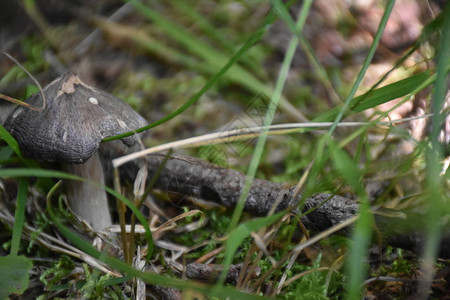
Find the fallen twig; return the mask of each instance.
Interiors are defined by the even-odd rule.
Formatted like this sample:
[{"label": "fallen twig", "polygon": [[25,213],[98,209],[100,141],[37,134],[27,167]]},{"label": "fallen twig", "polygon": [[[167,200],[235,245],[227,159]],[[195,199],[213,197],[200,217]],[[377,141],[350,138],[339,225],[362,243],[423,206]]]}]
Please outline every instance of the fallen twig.
[{"label": "fallen twig", "polygon": [[[235,170],[220,167],[197,158],[182,156],[174,156],[169,159],[155,184],[155,188],[168,192],[175,193],[214,202],[232,209],[238,201],[245,179],[245,175]],[[305,199],[299,212],[308,213],[301,216],[301,220],[308,230],[317,231],[324,231],[351,218],[356,217],[359,206],[355,200],[336,195],[321,193]],[[265,216],[274,204],[278,202],[277,211],[291,207],[294,209],[299,206],[301,195],[293,198],[295,186],[281,183],[275,183],[265,180],[255,179],[248,195],[244,210],[249,213],[256,216]],[[407,232],[405,224],[418,217],[416,213],[408,216],[406,220],[375,214],[377,229],[381,234],[381,239],[378,235],[376,240],[393,246],[411,250],[419,254],[426,238],[417,229]],[[118,144],[112,145],[108,142],[108,146],[100,150],[107,167],[112,168],[110,159],[126,154],[125,150]],[[147,155],[145,160],[149,171],[148,177],[151,178],[166,156],[160,154]],[[141,161],[130,161],[121,168],[121,175],[129,180],[133,180]],[[450,236],[444,231],[439,255],[444,258],[450,257]],[[342,234],[349,236],[352,227],[347,227],[338,232]],[[105,172],[110,175],[113,172]]]}]

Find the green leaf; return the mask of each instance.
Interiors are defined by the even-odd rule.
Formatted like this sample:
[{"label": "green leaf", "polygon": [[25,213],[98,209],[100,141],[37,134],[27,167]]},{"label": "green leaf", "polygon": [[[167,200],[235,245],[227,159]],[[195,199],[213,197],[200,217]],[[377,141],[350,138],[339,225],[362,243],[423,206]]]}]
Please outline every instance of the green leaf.
[{"label": "green leaf", "polygon": [[354,189],[359,198],[360,206],[358,213],[359,217],[355,225],[349,252],[346,263],[347,274],[349,278],[349,281],[347,290],[349,299],[358,299],[361,285],[366,273],[367,267],[364,263],[367,258],[368,248],[371,240],[372,232],[373,216],[371,212],[369,200],[362,183],[362,174],[355,163],[345,151],[340,148],[330,137],[328,143],[332,160],[336,169],[344,178]]},{"label": "green leaf", "polygon": [[[349,105],[349,110],[346,114],[347,116],[362,111],[410,94],[418,92],[432,83],[434,78],[432,71],[428,70],[414,75],[377,89],[371,90],[364,94],[352,99]],[[342,108],[341,106],[337,106],[321,115],[313,120],[314,122],[329,121],[334,119]],[[417,90],[419,86],[421,89]]]},{"label": "green leaf", "polygon": [[24,256],[8,256],[4,257],[0,257],[0,299],[7,299],[10,294],[21,294],[25,291],[29,284],[29,272],[32,267],[32,261]]},{"label": "green leaf", "polygon": [[[427,149],[426,162],[426,186],[424,198],[426,199],[426,230],[425,234],[427,238],[422,259],[423,261],[422,269],[424,281],[431,281],[434,275],[432,270],[428,266],[435,262],[438,253],[439,243],[448,215],[444,215],[448,206],[448,187],[443,180],[442,171],[442,162],[445,153],[443,146],[439,140],[444,123],[447,116],[444,109],[448,92],[448,67],[450,59],[450,4],[448,0],[442,13],[443,21],[437,58],[436,82],[433,90],[433,94],[431,104],[431,109],[434,113],[431,119],[430,147]],[[428,293],[428,289],[431,289],[431,283],[423,284],[418,288],[427,289],[421,296],[426,297]]]},{"label": "green leaf", "polygon": [[372,234],[373,217],[368,200],[366,199],[361,204],[359,210],[359,217],[355,225],[353,234],[351,240],[352,241],[346,260],[346,273],[349,279],[347,289],[348,299],[360,299],[359,295],[360,295],[362,284],[366,276],[367,268],[367,260],[368,248],[371,242]]},{"label": "green leaf", "polygon": [[5,128],[4,128],[2,124],[0,124],[0,137],[12,148],[19,158],[23,159],[21,154],[19,146],[17,142]]},{"label": "green leaf", "polygon": [[352,111],[356,112],[360,112],[370,108],[372,108],[384,103],[409,94],[415,91],[417,87],[426,82],[428,84],[422,87],[424,88],[433,82],[431,81],[427,81],[433,78],[432,71],[428,70],[423,72],[413,75],[407,78],[388,85],[375,90],[368,91],[368,92],[360,96],[354,98],[351,102],[350,107]]}]

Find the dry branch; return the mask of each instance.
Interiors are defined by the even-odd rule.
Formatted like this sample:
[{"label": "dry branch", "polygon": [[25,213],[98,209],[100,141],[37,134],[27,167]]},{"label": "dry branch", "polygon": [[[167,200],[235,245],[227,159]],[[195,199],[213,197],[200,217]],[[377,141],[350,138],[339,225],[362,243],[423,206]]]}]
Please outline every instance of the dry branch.
[{"label": "dry branch", "polygon": [[[215,165],[193,157],[170,157],[154,187],[165,191],[174,192],[210,201],[232,208],[236,205],[245,182],[245,175],[234,170],[219,167]],[[302,217],[302,221],[308,229],[320,231],[327,229],[355,215],[358,208],[357,204],[353,201],[340,196],[333,196],[329,194],[319,194],[311,198],[306,199],[302,211],[307,211],[314,207],[319,207],[314,211]],[[278,202],[277,211],[297,206],[301,196],[294,197],[295,186],[258,179],[254,179],[244,207],[246,212],[256,216],[263,216],[268,214],[274,204]],[[165,156],[155,154],[146,158],[150,177],[162,162]]]},{"label": "dry branch", "polygon": [[[227,207],[233,208],[239,199],[245,180],[245,175],[234,170],[223,168],[197,158],[182,156],[170,157],[159,176],[154,187],[163,191],[180,194],[214,202]],[[356,215],[359,207],[358,203],[351,199],[336,195],[324,194],[318,194],[304,200],[301,206],[299,202],[302,195],[293,198],[295,187],[287,184],[275,183],[266,180],[254,179],[244,209],[248,213],[257,216],[264,216],[270,211],[274,203],[278,203],[276,211],[282,210],[290,207],[295,208],[299,205],[302,213],[316,208],[300,218],[308,230],[317,231],[324,231]],[[406,220],[380,215],[375,215],[377,230],[382,236],[376,236],[376,240],[398,247],[411,250],[420,254],[425,239],[420,230],[423,226],[407,230],[408,224],[413,219],[424,219],[420,213],[411,213]],[[110,161],[115,157],[125,154],[124,148],[117,144],[99,149],[107,167],[112,168]],[[145,160],[148,168],[148,177],[151,178],[164,160],[164,155],[160,154],[147,155]],[[134,180],[139,165],[143,161],[132,161],[121,167],[121,173],[127,180]],[[444,258],[450,256],[450,235],[444,231],[439,255]],[[351,227],[340,232],[345,235],[350,234]],[[106,174],[113,174],[109,170]],[[414,222],[417,226],[420,222]]]}]

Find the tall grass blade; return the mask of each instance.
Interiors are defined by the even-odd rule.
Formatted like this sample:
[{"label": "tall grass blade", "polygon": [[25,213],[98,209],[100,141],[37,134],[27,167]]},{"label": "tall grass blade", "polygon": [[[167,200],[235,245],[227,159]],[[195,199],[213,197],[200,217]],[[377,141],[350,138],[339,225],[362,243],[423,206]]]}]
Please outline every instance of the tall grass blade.
[{"label": "tall grass blade", "polygon": [[338,172],[353,189],[354,189],[360,203],[358,218],[356,222],[352,236],[352,240],[349,251],[347,255],[346,268],[346,272],[348,277],[347,294],[347,299],[361,299],[361,287],[367,272],[367,257],[368,249],[371,239],[372,233],[373,217],[370,210],[370,204],[362,183],[362,174],[353,160],[329,137],[328,144],[334,166]]},{"label": "tall grass blade", "polygon": [[356,93],[359,86],[371,62],[377,48],[380,40],[386,25],[388,21],[394,5],[396,0],[389,0],[387,4],[382,18],[373,42],[370,48],[362,67],[350,92],[344,103],[343,107],[339,112],[335,119],[333,126],[330,128],[329,132],[330,136],[336,128],[338,123],[341,121],[344,114],[347,110],[349,106],[352,99]]},{"label": "tall grass blade", "polygon": [[424,275],[420,283],[418,291],[419,295],[425,298],[431,285],[431,281],[433,278],[433,266],[436,259],[441,234],[442,218],[448,211],[449,200],[446,198],[441,175],[441,161],[443,158],[443,147],[439,140],[440,131],[443,130],[444,117],[442,110],[448,89],[448,77],[447,66],[450,60],[450,3],[447,3],[443,12],[444,20],[442,27],[442,33],[440,41],[440,46],[438,50],[437,75],[432,98],[432,107],[433,113],[430,140],[431,146],[427,152],[427,168],[426,187],[427,207],[426,222],[427,226],[426,231],[427,240],[424,251],[422,267],[422,271]]},{"label": "tall grass blade", "polygon": [[18,192],[16,201],[15,218],[14,222],[12,239],[11,244],[11,249],[10,254],[17,257],[19,248],[22,231],[25,221],[25,210],[27,197],[28,187],[28,178],[20,178],[18,185]]},{"label": "tall grass blade", "polygon": [[[253,156],[248,169],[246,178],[243,189],[240,197],[233,212],[229,227],[229,232],[234,229],[240,219],[251,184],[255,176],[258,166],[260,162],[268,135],[268,128],[262,131],[258,139]],[[264,126],[270,126],[273,120],[277,108],[280,101],[282,92],[287,76],[299,39],[296,35],[293,35],[289,44],[287,50],[278,78],[264,121]],[[299,17],[295,28],[297,31],[301,31],[310,8],[312,1],[305,1],[299,13]]]}]

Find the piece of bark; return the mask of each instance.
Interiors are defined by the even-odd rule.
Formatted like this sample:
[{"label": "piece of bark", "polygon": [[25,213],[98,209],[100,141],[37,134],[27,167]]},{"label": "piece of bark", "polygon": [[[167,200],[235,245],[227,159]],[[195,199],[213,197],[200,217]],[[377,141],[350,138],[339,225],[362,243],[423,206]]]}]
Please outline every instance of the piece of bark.
[{"label": "piece of bark", "polygon": [[[237,171],[221,167],[197,158],[184,156],[172,156],[167,162],[163,170],[159,175],[154,187],[163,191],[176,193],[217,203],[226,207],[233,208],[239,200],[241,192],[244,186],[246,175]],[[354,200],[335,195],[323,193],[306,199],[302,205],[302,213],[316,207],[315,210],[304,216],[301,219],[307,229],[315,231],[323,231],[356,215],[359,206]],[[256,216],[265,216],[278,201],[276,212],[290,207],[295,208],[300,200],[301,194],[294,198],[295,186],[283,183],[275,183],[260,179],[254,179],[245,203],[244,211]],[[100,148],[100,155],[103,159],[106,169],[105,174],[113,174],[110,161],[115,157],[126,154],[128,150],[118,143],[109,143]],[[156,171],[166,157],[161,154],[151,154],[145,158],[148,170],[148,179],[152,178]],[[130,162],[119,168],[121,176],[127,180],[133,181],[142,160]]]},{"label": "piece of bark", "polygon": [[[200,280],[206,282],[211,283],[215,283],[218,279],[224,267],[223,265],[213,264],[191,263],[186,266],[186,276],[190,279]],[[242,264],[236,264],[229,267],[226,278],[226,282],[231,284],[236,285],[238,279],[242,268]],[[252,273],[252,278],[255,278],[259,276],[260,270],[258,267],[253,275]]]},{"label": "piece of bark", "polygon": [[[171,157],[167,162],[154,187],[166,191],[174,192],[214,202],[230,208],[235,207],[245,183],[245,175],[234,170],[223,168],[193,157]],[[305,200],[302,211],[304,212],[317,206],[316,210],[302,217],[302,221],[308,229],[317,231],[325,230],[355,215],[359,206],[355,201],[339,196],[335,196],[328,194],[319,194]],[[254,179],[245,203],[244,211],[256,216],[263,216],[268,214],[274,204],[279,202],[276,211],[280,211],[289,207],[296,208],[301,196],[294,197],[295,186],[258,179]],[[163,155],[154,154],[147,157],[147,162],[150,178],[164,159]]]}]

